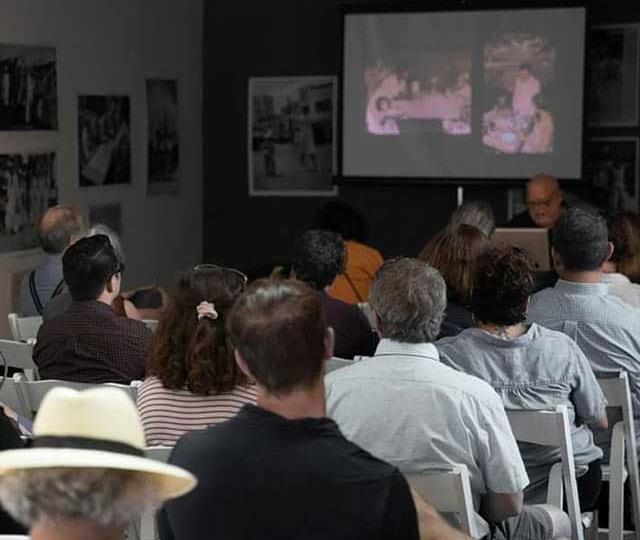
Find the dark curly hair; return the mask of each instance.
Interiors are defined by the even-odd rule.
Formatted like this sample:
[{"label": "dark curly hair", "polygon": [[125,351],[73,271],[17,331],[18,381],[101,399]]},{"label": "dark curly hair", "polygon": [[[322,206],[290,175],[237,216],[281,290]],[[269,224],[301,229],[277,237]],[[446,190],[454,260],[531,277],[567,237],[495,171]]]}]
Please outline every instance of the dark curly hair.
[{"label": "dark curly hair", "polygon": [[346,255],[344,241],[338,233],[324,230],[311,230],[306,232],[294,242],[291,260],[291,268],[296,278],[309,284],[319,291],[332,284],[336,276],[344,272]]},{"label": "dark curly hair", "polygon": [[616,270],[625,275],[632,281],[636,283],[640,281],[640,217],[637,213],[631,212],[623,212],[611,217],[608,221],[608,236],[609,240],[614,246],[614,251],[610,261],[616,264]]},{"label": "dark curly hair", "polygon": [[[192,271],[179,275],[155,336],[146,376],[156,376],[166,389],[187,389],[194,394],[203,395],[215,394],[229,391],[239,384],[246,384],[247,380],[236,364],[225,331],[225,324],[229,311],[244,288],[244,282],[235,271],[221,267],[196,268]],[[198,319],[196,307],[203,301],[212,302],[218,315],[215,320],[208,318]]]},{"label": "dark curly hair", "polygon": [[502,325],[515,325],[525,320],[529,295],[533,294],[534,288],[533,265],[524,251],[516,247],[503,245],[489,247],[478,258],[472,292],[470,308],[476,320],[480,322]]}]

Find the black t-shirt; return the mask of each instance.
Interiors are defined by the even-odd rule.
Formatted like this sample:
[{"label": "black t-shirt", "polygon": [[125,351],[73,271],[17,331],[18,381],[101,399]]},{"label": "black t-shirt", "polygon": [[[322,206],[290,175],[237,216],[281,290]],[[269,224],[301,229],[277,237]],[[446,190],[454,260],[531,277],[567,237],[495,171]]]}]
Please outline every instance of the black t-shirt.
[{"label": "black t-shirt", "polygon": [[255,406],[247,405],[231,420],[205,430],[188,433],[177,443],[169,462],[192,471],[200,482],[192,493],[166,504],[159,516],[159,530],[161,540],[190,540],[209,538],[231,540],[250,539],[279,540],[398,539],[418,539],[417,516],[407,483],[397,469],[373,456],[345,439],[331,419],[313,419],[289,420]]},{"label": "black t-shirt", "polygon": [[529,212],[530,211],[526,210],[516,215],[507,223],[507,227],[520,228],[536,228],[538,227],[531,217]]}]

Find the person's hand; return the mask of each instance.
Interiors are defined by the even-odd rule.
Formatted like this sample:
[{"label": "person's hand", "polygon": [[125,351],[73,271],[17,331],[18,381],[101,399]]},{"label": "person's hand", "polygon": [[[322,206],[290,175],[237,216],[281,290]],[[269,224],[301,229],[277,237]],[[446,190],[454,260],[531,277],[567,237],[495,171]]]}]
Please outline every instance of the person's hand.
[{"label": "person's hand", "polygon": [[141,315],[138,310],[133,303],[125,299],[123,302],[125,313],[128,319],[136,320],[141,322],[143,319]]}]

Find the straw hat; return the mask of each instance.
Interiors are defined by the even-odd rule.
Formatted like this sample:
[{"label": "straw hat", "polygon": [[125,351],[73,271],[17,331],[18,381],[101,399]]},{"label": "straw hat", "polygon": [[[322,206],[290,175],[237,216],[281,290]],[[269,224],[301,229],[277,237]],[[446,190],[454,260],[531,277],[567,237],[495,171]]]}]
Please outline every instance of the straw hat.
[{"label": "straw hat", "polygon": [[0,475],[20,469],[57,468],[101,468],[134,471],[149,475],[159,484],[157,493],[162,500],[178,497],[192,490],[197,482],[192,474],[181,468],[144,457],[145,440],[142,425],[134,403],[122,390],[107,386],[81,391],[60,387],[54,388],[44,398],[34,424],[34,444],[29,448],[0,452]]}]

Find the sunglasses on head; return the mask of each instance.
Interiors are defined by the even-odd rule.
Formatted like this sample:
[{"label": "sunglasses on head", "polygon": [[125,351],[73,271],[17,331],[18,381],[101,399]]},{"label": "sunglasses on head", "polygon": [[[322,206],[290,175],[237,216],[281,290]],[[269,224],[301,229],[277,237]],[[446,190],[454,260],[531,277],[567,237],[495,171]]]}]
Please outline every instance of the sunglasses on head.
[{"label": "sunglasses on head", "polygon": [[192,271],[207,270],[215,270],[232,275],[241,281],[243,286],[247,284],[248,280],[248,276],[242,272],[236,269],[228,267],[221,266],[213,264],[200,264],[193,267]]}]

